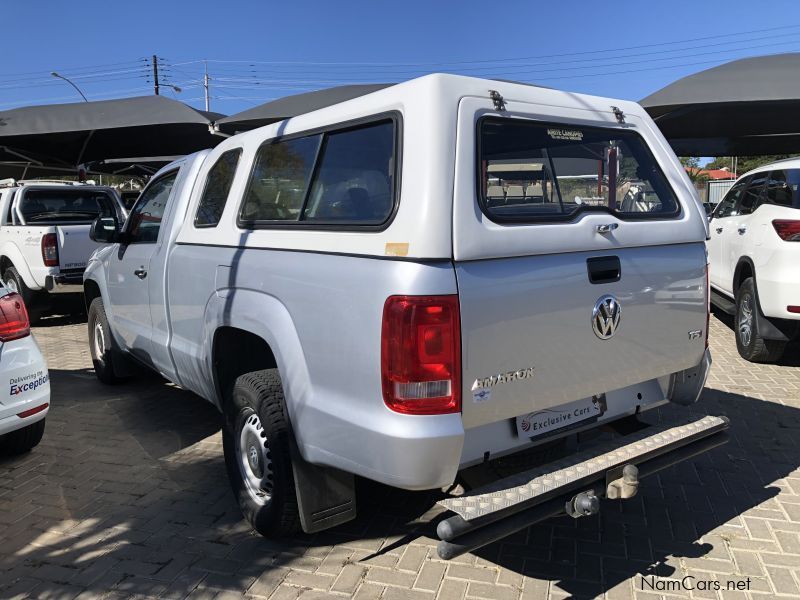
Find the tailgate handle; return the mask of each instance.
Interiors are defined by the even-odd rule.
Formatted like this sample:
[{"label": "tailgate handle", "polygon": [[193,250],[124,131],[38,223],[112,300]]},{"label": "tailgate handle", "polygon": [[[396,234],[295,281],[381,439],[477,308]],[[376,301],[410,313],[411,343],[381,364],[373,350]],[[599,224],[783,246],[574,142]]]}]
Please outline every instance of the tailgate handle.
[{"label": "tailgate handle", "polygon": [[615,282],[620,280],[621,274],[620,259],[616,256],[604,256],[602,257],[595,257],[587,259],[587,267],[590,283],[597,284]]}]

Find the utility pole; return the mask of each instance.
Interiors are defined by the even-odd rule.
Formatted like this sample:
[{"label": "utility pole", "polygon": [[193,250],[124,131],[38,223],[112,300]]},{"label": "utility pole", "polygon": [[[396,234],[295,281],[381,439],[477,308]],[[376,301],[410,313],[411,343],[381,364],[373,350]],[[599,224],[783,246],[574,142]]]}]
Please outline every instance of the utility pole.
[{"label": "utility pole", "polygon": [[210,111],[209,80],[210,80],[208,73],[207,61],[204,61],[205,67],[204,79],[203,81],[205,96],[205,111],[208,112]]},{"label": "utility pole", "polygon": [[154,91],[155,95],[159,95],[159,87],[158,64],[158,57],[154,54],[152,57],[152,62],[154,81]]}]

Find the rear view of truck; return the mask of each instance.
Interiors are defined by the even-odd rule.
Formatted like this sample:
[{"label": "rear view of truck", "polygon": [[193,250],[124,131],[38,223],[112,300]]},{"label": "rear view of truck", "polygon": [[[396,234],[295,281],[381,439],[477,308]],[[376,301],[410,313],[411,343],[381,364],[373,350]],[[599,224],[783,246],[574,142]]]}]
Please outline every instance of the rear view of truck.
[{"label": "rear view of truck", "polygon": [[450,558],[555,514],[566,512],[575,517],[597,513],[599,497],[626,498],[636,494],[639,478],[724,442],[727,420],[711,416],[691,422],[646,428],[635,416],[668,401],[686,405],[698,400],[711,362],[708,350],[708,295],[705,218],[676,161],[645,114],[634,105],[625,105],[631,114],[612,106],[546,106],[495,98],[496,111],[486,110],[486,100],[464,97],[459,108],[459,139],[454,200],[453,251],[458,290],[461,362],[459,391],[465,437],[461,468],[547,444],[571,434],[609,425],[629,435],[588,447],[556,463],[550,463],[441,502],[456,515],[439,524],[440,555]]},{"label": "rear view of truck", "polygon": [[82,293],[82,276],[89,256],[98,245],[89,238],[90,224],[99,216],[115,216],[122,221],[124,212],[116,192],[112,188],[68,182],[34,182],[18,182],[12,193],[4,197],[0,211],[3,215],[0,230],[0,255],[3,282],[6,286],[22,295],[34,321],[47,310],[49,293]]}]

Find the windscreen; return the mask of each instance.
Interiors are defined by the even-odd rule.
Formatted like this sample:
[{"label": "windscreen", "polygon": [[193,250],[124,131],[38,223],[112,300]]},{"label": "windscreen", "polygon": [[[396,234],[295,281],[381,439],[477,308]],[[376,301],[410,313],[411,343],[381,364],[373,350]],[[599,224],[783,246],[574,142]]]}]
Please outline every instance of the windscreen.
[{"label": "windscreen", "polygon": [[54,187],[50,188],[26,189],[19,207],[26,224],[69,223],[90,223],[96,218],[100,216],[106,217],[115,216],[114,201],[110,193],[104,190],[86,189],[79,187]]},{"label": "windscreen", "polygon": [[479,125],[479,189],[483,209],[492,220],[505,221],[566,220],[583,210],[599,210],[611,212],[620,218],[663,218],[679,214],[679,204],[652,154],[640,136],[634,132],[619,129],[547,124],[519,120],[486,118]]}]

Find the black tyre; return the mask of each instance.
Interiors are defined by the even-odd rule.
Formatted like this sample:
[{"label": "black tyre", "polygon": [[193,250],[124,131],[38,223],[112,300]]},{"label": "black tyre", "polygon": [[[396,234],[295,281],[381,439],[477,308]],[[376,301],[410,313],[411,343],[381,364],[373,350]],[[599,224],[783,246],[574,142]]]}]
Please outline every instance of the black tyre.
[{"label": "black tyre", "polygon": [[27,286],[15,267],[9,266],[3,273],[2,277],[4,286],[12,291],[19,293],[22,298],[28,313],[30,323],[35,324],[40,320],[44,307],[46,294],[32,290]]},{"label": "black tyre", "polygon": [[38,445],[42,438],[45,428],[45,419],[40,420],[21,429],[11,432],[0,438],[0,444],[5,451],[11,454],[21,454],[29,451],[34,447]]},{"label": "black tyre", "polygon": [[114,384],[124,380],[114,370],[114,354],[119,352],[113,338],[101,298],[97,297],[91,302],[88,312],[88,328],[90,351],[95,372],[98,379],[105,384]]},{"label": "black tyre", "polygon": [[279,536],[290,535],[300,530],[300,524],[290,452],[290,430],[283,406],[283,389],[276,368],[244,374],[237,379],[226,411],[223,444],[227,469],[230,482],[243,514],[257,532],[265,536]]},{"label": "black tyre", "polygon": [[758,328],[759,303],[753,277],[743,281],[736,293],[736,304],[735,327],[737,350],[742,357],[750,362],[761,363],[777,361],[782,355],[786,345],[785,341],[763,339]]}]

